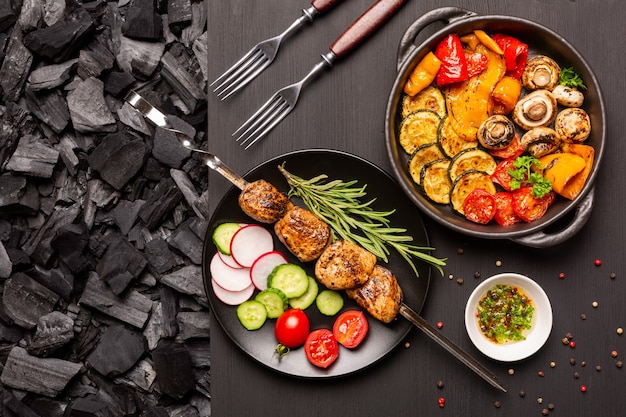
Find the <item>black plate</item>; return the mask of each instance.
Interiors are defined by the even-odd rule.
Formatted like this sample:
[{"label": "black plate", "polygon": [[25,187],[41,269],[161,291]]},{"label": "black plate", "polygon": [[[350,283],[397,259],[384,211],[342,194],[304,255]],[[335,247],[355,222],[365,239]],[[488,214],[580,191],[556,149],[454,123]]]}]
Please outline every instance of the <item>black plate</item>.
[{"label": "black plate", "polygon": [[[365,340],[358,348],[351,350],[341,347],[338,360],[327,369],[317,368],[309,363],[302,348],[293,350],[280,361],[274,352],[277,342],[274,335],[273,321],[269,321],[258,331],[248,331],[243,328],[236,317],[236,307],[226,305],[217,299],[211,288],[209,262],[216,250],[211,240],[211,236],[216,226],[225,222],[252,222],[238,207],[239,189],[232,187],[222,199],[210,221],[203,249],[203,273],[205,287],[213,313],[226,333],[238,347],[255,360],[273,370],[289,375],[308,378],[325,378],[346,375],[365,368],[381,359],[401,343],[411,328],[411,324],[400,317],[392,323],[387,325],[369,317],[369,332]],[[378,210],[397,210],[391,217],[392,226],[407,228],[407,234],[413,236],[415,245],[429,246],[425,227],[416,208],[406,196],[393,178],[376,166],[365,160],[350,154],[331,150],[304,150],[279,156],[251,170],[245,177],[249,181],[265,179],[284,192],[290,190],[287,182],[277,169],[278,165],[285,163],[285,168],[293,174],[306,178],[311,178],[324,173],[331,179],[351,180],[356,179],[359,185],[365,185],[368,197],[377,199],[373,207]],[[404,293],[405,303],[419,312],[423,306],[430,282],[431,266],[422,262],[416,262],[420,277],[416,277],[409,264],[392,250],[388,266],[396,275]],[[311,323],[311,329],[332,328],[333,319],[320,314],[314,305],[306,310]],[[276,248],[288,255],[290,263],[298,261],[275,239]],[[344,310],[360,308],[345,296]],[[314,263],[308,263],[303,265],[313,277]]]}]

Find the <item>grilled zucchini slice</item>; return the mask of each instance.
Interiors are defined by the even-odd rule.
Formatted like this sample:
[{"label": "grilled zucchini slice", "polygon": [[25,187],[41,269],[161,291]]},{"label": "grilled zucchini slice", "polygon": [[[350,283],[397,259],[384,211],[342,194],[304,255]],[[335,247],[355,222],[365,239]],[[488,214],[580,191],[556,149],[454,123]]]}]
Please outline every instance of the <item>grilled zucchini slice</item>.
[{"label": "grilled zucchini slice", "polygon": [[470,170],[476,170],[486,172],[491,175],[494,171],[497,165],[497,163],[492,155],[481,149],[475,148],[477,149],[469,149],[459,152],[452,160],[449,171],[450,179],[454,182],[461,174]]},{"label": "grilled zucchini slice", "polygon": [[474,170],[469,170],[460,175],[454,182],[450,194],[450,203],[455,211],[464,216],[463,202],[469,193],[476,188],[482,188],[491,193],[492,194],[496,194],[496,189],[490,174],[482,171]]},{"label": "grilled zucchini slice", "polygon": [[399,141],[404,150],[410,155],[419,147],[425,144],[436,142],[438,134],[439,126],[441,119],[434,111],[428,110],[419,110],[410,114],[402,120],[399,135]]},{"label": "grilled zucchini slice", "polygon": [[426,164],[439,159],[445,158],[445,156],[437,143],[431,143],[420,146],[412,155],[408,165],[409,173],[414,181],[417,185],[421,185],[421,170]]},{"label": "grilled zucchini slice", "polygon": [[449,117],[447,117],[441,121],[438,137],[439,144],[442,150],[448,157],[452,158],[465,149],[470,149],[477,148],[479,142],[475,141],[467,141],[460,137],[453,128]]},{"label": "grilled zucchini slice", "polygon": [[445,99],[441,90],[433,86],[430,86],[413,96],[406,95],[402,101],[402,109],[401,113],[403,118],[416,111],[421,110],[430,110],[436,112],[441,118],[445,117],[447,111],[446,108]]},{"label": "grilled zucchini slice", "polygon": [[443,158],[431,162],[427,164],[422,168],[421,175],[421,185],[423,193],[433,202],[441,204],[450,204],[450,194],[452,186],[448,173],[448,171],[451,160],[447,158]]}]

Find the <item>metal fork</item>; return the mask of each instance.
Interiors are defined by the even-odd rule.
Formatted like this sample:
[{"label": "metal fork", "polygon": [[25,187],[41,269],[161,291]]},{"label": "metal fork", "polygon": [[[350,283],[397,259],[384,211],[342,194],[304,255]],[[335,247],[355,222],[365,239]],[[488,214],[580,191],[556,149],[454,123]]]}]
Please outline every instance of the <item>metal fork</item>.
[{"label": "metal fork", "polygon": [[224,100],[241,89],[251,81],[273,62],[277,54],[282,41],[300,29],[305,23],[312,22],[315,16],[329,9],[341,0],[312,0],[311,7],[302,10],[302,16],[298,19],[288,28],[278,36],[262,41],[255,45],[251,50],[213,82],[210,86],[217,84],[213,91],[223,100]]},{"label": "metal fork", "polygon": [[322,60],[310,70],[302,80],[294,84],[285,87],[278,91],[256,112],[233,133],[239,143],[247,149],[263,137],[292,111],[298,101],[302,88],[328,67],[332,66],[335,60],[342,57],[355,48],[393,15],[396,10],[407,0],[379,0],[356,20],[333,42],[328,53],[322,55]]},{"label": "metal fork", "polygon": [[139,94],[132,90],[126,97],[126,101],[136,109],[147,119],[156,126],[174,133],[181,145],[190,150],[199,154],[203,163],[220,174],[240,189],[243,189],[248,183],[245,179],[227,166],[215,155],[207,151],[198,148],[193,145],[193,139],[187,134],[174,128],[167,116],[146,100]]}]

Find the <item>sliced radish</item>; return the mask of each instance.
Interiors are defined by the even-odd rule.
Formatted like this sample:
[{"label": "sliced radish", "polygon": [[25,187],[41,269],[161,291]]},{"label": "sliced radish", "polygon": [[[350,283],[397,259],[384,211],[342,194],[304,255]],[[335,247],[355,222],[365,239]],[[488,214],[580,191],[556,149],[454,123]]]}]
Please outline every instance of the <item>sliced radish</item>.
[{"label": "sliced radish", "polygon": [[272,234],[262,226],[253,224],[240,228],[233,236],[230,249],[232,258],[240,265],[244,267],[251,267],[255,260],[265,253],[273,251],[274,247]]},{"label": "sliced radish", "polygon": [[218,284],[216,283],[215,279],[212,279],[211,282],[214,294],[218,299],[226,304],[231,305],[238,305],[249,299],[253,294],[255,289],[254,285],[251,284],[246,288],[240,291],[230,291],[223,288]]},{"label": "sliced radish", "polygon": [[242,291],[252,284],[249,268],[233,268],[224,263],[218,254],[216,253],[213,257],[210,264],[210,270],[212,279],[214,279],[219,286],[228,291]]},{"label": "sliced radish", "polygon": [[231,255],[227,255],[222,253],[218,251],[217,253],[221,259],[226,265],[236,269],[243,268],[243,267],[236,262],[232,257]]},{"label": "sliced radish", "polygon": [[272,251],[264,254],[255,260],[250,270],[251,279],[256,288],[262,291],[267,288],[267,278],[274,268],[279,265],[287,263],[287,260],[283,254],[277,251]]}]

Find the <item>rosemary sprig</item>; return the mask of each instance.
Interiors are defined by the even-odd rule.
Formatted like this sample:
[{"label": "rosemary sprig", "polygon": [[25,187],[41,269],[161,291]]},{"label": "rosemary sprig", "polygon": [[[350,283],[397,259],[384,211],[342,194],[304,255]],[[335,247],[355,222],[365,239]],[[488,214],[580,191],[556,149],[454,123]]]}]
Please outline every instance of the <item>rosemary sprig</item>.
[{"label": "rosemary sprig", "polygon": [[323,174],[307,180],[292,174],[285,169],[284,164],[278,167],[290,186],[289,197],[295,196],[301,198],[308,209],[330,225],[337,237],[360,245],[384,261],[388,263],[389,247],[394,248],[409,264],[415,273],[419,275],[414,262],[414,258],[424,261],[432,265],[443,275],[442,267],[446,265],[446,258],[441,259],[424,252],[435,250],[435,248],[418,246],[410,243],[414,238],[404,234],[406,229],[391,226],[389,216],[393,214],[396,210],[384,211],[376,211],[371,206],[376,200],[375,198],[362,202],[367,197],[366,186],[357,186],[357,180],[345,182],[341,180],[324,181],[329,177]]}]

